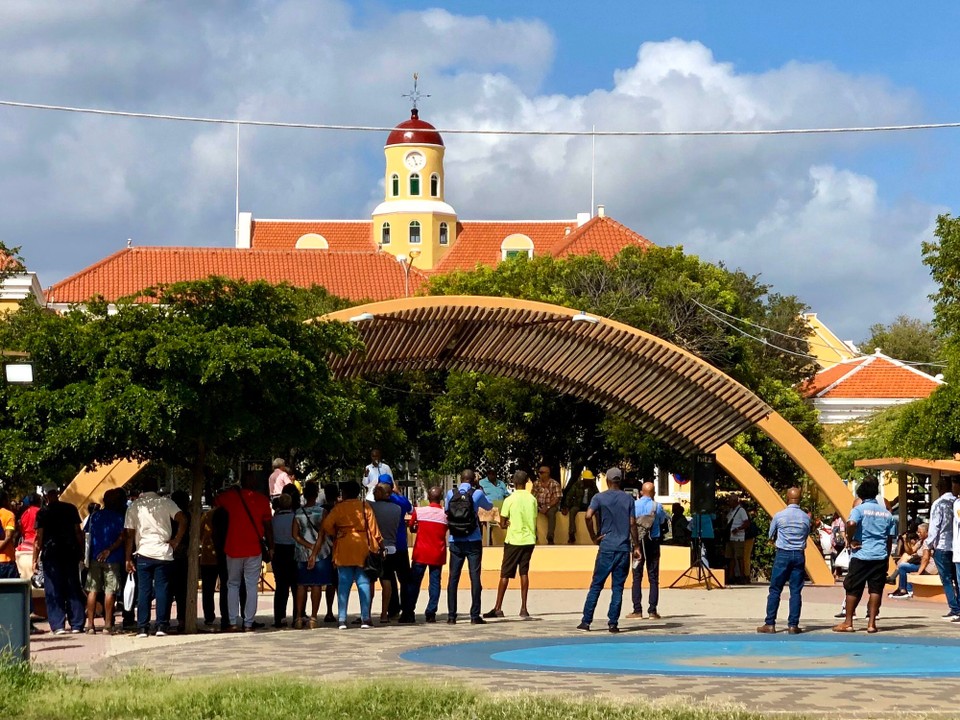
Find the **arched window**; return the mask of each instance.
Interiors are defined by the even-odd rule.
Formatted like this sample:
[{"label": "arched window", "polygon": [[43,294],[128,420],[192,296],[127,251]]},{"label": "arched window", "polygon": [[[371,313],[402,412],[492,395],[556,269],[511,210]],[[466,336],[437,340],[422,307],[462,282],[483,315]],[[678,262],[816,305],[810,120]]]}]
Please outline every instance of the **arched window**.
[{"label": "arched window", "polygon": [[448,224],[445,222],[441,222],[439,228],[439,244],[444,246],[449,244]]},{"label": "arched window", "polygon": [[430,182],[430,193],[432,197],[439,197],[439,190],[440,180],[438,174],[435,173],[431,175]]},{"label": "arched window", "polygon": [[382,226],[381,233],[381,238],[380,245],[390,245],[390,226],[389,222],[384,222]]},{"label": "arched window", "polygon": [[314,233],[308,233],[299,237],[295,245],[296,249],[321,249],[325,250],[329,248],[328,241],[321,235]]},{"label": "arched window", "polygon": [[391,184],[392,196],[396,198],[399,194],[400,186],[400,179],[398,174],[393,174],[391,178]]},{"label": "arched window", "polygon": [[517,233],[508,236],[501,242],[501,258],[505,260],[515,257],[523,257],[532,258],[534,251],[533,241],[527,235]]},{"label": "arched window", "polygon": [[419,222],[415,220],[410,222],[409,229],[409,244],[421,244],[421,226]]},{"label": "arched window", "polygon": [[410,196],[420,196],[420,175],[417,173],[412,173],[409,178]]}]

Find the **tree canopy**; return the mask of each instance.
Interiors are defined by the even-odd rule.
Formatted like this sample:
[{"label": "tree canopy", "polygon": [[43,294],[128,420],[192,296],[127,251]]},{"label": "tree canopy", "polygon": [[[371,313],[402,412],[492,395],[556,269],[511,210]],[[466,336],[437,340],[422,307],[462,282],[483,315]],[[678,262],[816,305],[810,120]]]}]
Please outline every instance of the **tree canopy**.
[{"label": "tree canopy", "polygon": [[925,322],[915,318],[901,315],[888,325],[877,323],[869,328],[870,336],[860,343],[861,350],[869,353],[879,348],[884,354],[907,363],[918,363],[917,367],[925,372],[935,375],[941,371],[940,365],[942,358],[940,335],[933,323]]}]

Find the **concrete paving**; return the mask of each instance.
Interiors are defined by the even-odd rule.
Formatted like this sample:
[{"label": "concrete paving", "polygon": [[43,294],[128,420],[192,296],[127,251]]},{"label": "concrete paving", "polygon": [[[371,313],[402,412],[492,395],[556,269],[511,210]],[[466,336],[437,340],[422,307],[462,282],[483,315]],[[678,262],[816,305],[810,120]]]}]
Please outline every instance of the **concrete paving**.
[{"label": "concrete paving", "polygon": [[[139,666],[173,677],[288,674],[327,681],[384,678],[460,683],[500,691],[534,690],[592,697],[721,703],[764,712],[859,717],[890,717],[919,712],[956,715],[960,686],[960,667],[956,678],[916,679],[888,677],[835,679],[827,676],[810,678],[666,676],[472,669],[423,665],[402,660],[401,653],[423,646],[516,638],[581,637],[585,634],[576,630],[585,593],[581,591],[530,591],[531,622],[516,617],[520,602],[515,591],[508,592],[504,619],[473,627],[462,618],[456,626],[447,625],[443,613],[436,625],[392,626],[338,631],[335,625],[323,625],[315,630],[268,630],[245,634],[207,634],[140,639],[130,636],[36,635],[31,649],[34,662],[89,677],[108,677]],[[661,592],[660,620],[621,620],[621,628],[630,638],[735,633],[753,634],[763,615],[767,588],[752,586],[712,590],[665,590]],[[943,622],[944,605],[914,600],[885,600],[879,623],[882,634],[869,638],[960,638],[960,625]],[[829,636],[843,595],[841,587],[805,589],[802,625],[812,634]],[[607,637],[605,616],[609,592],[602,595],[592,635]],[[259,620],[271,621],[272,596],[261,595]],[[483,611],[493,606],[493,592],[484,591]],[[857,620],[857,627],[869,653],[864,620]],[[468,593],[460,592],[460,612],[469,607]],[[784,630],[787,596],[785,591],[780,618]]]}]

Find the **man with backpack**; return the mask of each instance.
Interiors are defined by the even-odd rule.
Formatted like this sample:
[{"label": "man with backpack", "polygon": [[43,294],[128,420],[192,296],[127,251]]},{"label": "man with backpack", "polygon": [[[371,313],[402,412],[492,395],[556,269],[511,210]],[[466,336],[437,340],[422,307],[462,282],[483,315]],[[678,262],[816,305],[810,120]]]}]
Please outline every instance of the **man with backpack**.
[{"label": "man with backpack", "polygon": [[635,501],[635,513],[637,520],[642,554],[640,559],[634,561],[632,573],[633,577],[632,594],[633,612],[626,617],[639,620],[643,617],[642,608],[642,580],[645,565],[650,587],[649,594],[648,619],[661,619],[657,611],[659,596],[659,570],[663,524],[669,521],[661,505],[654,500],[655,489],[653,482],[645,482],[641,489],[641,497]]},{"label": "man with backpack", "polygon": [[479,510],[492,510],[493,505],[483,492],[476,485],[475,471],[467,469],[462,472],[459,487],[447,492],[445,506],[450,536],[450,564],[448,584],[448,624],[457,624],[457,592],[464,563],[468,562],[471,587],[471,604],[470,615],[472,624],[486,624],[481,615],[481,572],[482,542],[480,524],[477,514]]}]

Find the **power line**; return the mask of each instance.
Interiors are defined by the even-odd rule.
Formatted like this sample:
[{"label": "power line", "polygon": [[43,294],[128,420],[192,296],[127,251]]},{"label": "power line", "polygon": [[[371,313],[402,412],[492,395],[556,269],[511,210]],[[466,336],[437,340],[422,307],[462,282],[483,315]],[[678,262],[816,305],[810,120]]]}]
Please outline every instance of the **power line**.
[{"label": "power line", "polygon": [[[618,137],[689,137],[712,136],[763,136],[866,133],[950,129],[960,128],[960,122],[920,123],[899,125],[766,129],[702,130],[540,130],[439,128],[437,132],[448,134],[508,136]],[[173,114],[110,110],[72,106],[0,100],[0,106],[15,108],[129,118],[209,124],[355,132],[392,132],[395,126],[374,126],[349,124],[303,123],[177,115]]]}]

